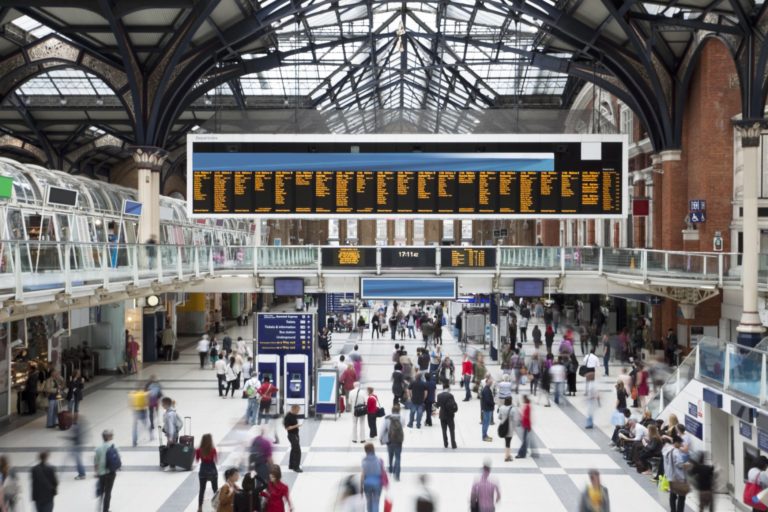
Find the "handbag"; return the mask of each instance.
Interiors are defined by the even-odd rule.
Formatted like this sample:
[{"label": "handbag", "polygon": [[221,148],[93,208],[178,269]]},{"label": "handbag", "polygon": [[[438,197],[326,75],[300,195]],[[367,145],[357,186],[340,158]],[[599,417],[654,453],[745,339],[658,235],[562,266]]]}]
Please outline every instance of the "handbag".
[{"label": "handbag", "polygon": [[625,418],[621,411],[617,410],[614,410],[611,416],[611,425],[616,426],[621,426],[625,424]]},{"label": "handbag", "polygon": [[367,404],[363,403],[364,404],[357,404],[357,400],[359,396],[360,391],[358,388],[358,391],[356,395],[355,400],[356,405],[354,407],[353,413],[355,417],[361,417],[366,415],[367,413]]},{"label": "handbag", "polygon": [[758,496],[762,490],[758,482],[760,476],[759,472],[754,481],[750,481],[745,484],[743,495],[743,503],[757,510],[768,510],[768,507],[759,500]]},{"label": "handbag", "polygon": [[381,418],[385,416],[386,414],[386,413],[384,408],[380,406],[380,407],[377,408],[376,416],[377,418]]},{"label": "handbag", "polygon": [[686,496],[690,491],[690,486],[687,481],[669,481],[670,488],[670,492],[671,492],[679,496]]},{"label": "handbag", "polygon": [[510,424],[509,426],[510,420],[511,407],[509,408],[507,416],[503,422],[499,423],[497,430],[497,434],[499,438],[506,438],[509,432]]},{"label": "handbag", "polygon": [[633,386],[631,389],[631,397],[633,401],[638,399],[638,390],[636,386]]},{"label": "handbag", "polygon": [[585,366],[584,365],[580,366],[578,370],[578,374],[583,377],[587,374],[589,369]]},{"label": "handbag", "polygon": [[659,476],[658,485],[659,490],[663,492],[669,492],[670,490],[670,483],[666,476],[662,474],[662,475]]}]

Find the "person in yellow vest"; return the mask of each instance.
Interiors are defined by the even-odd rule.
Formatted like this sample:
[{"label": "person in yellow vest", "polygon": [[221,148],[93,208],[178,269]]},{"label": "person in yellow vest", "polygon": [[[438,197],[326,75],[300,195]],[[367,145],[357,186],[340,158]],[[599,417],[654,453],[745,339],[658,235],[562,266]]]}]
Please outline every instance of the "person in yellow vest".
[{"label": "person in yellow vest", "polygon": [[139,388],[129,393],[129,403],[133,413],[132,445],[136,448],[138,440],[138,430],[140,422],[149,432],[151,440],[152,437],[152,432],[148,420],[149,393],[145,389]]}]

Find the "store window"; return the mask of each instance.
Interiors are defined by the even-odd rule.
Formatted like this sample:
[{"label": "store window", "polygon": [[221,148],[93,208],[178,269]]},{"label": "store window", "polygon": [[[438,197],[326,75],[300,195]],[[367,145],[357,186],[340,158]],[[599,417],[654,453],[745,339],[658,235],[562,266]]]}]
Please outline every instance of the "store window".
[{"label": "store window", "polygon": [[442,240],[449,240],[453,241],[455,239],[454,230],[454,220],[442,220]]},{"label": "store window", "polygon": [[417,219],[413,221],[413,245],[425,245],[425,225],[424,220]]},{"label": "store window", "polygon": [[376,245],[387,245],[387,223],[386,219],[377,219],[376,222]]}]

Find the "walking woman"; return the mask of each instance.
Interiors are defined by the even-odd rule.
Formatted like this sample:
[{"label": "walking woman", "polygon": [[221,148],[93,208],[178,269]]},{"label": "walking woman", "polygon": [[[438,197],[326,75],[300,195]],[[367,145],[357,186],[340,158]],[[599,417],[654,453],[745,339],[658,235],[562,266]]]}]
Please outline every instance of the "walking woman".
[{"label": "walking woman", "polygon": [[213,443],[211,434],[203,434],[199,447],[195,451],[195,459],[200,462],[199,471],[199,483],[198,512],[202,512],[202,506],[207,482],[211,482],[211,487],[214,494],[218,491],[218,471],[216,466],[217,460],[217,452]]},{"label": "walking woman", "polygon": [[369,438],[374,440],[377,436],[377,414],[379,406],[379,402],[378,398],[374,393],[373,387],[367,387],[368,396],[366,406],[367,417],[369,429]]},{"label": "walking woman", "polygon": [[539,359],[538,353],[534,353],[531,358],[528,368],[528,377],[530,381],[530,391],[531,395],[536,396],[540,378],[541,372],[541,363]]},{"label": "walking woman", "polygon": [[374,445],[371,442],[364,445],[365,455],[362,461],[361,487],[366,499],[366,512],[378,512],[382,489],[388,486],[388,478],[384,466],[383,460],[375,455]]},{"label": "walking woman", "polygon": [[290,499],[288,486],[281,481],[281,472],[280,465],[271,465],[268,485],[266,490],[261,493],[261,496],[266,497],[265,512],[285,512],[285,502],[288,506],[288,510],[293,510],[293,506]]},{"label": "walking woman", "polygon": [[579,363],[572,351],[566,363],[567,375],[567,394],[571,396],[576,396],[576,377],[578,370]]},{"label": "walking woman", "polygon": [[234,397],[238,376],[238,374],[234,366],[235,364],[235,357],[231,356],[229,359],[229,363],[225,369],[226,387],[224,393],[223,398],[227,398],[227,393],[230,393],[230,397]]},{"label": "walking woman", "polygon": [[604,352],[603,355],[603,363],[605,376],[609,376],[609,365],[611,354],[611,348],[609,335],[607,333],[603,335],[601,344],[602,344]]}]

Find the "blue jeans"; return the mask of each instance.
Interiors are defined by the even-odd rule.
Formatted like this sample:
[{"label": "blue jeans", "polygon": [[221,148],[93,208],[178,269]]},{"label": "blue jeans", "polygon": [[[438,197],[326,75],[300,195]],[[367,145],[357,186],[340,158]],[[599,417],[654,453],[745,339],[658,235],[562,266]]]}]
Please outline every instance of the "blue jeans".
[{"label": "blue jeans", "polygon": [[410,324],[407,328],[408,330],[408,334],[409,338],[415,338],[415,330],[414,326],[410,326]]},{"label": "blue jeans", "polygon": [[57,400],[53,399],[49,399],[48,402],[47,416],[47,420],[46,427],[55,427],[57,423],[58,405]]},{"label": "blue jeans", "polygon": [[481,411],[482,425],[482,438],[485,439],[488,435],[488,429],[492,418],[493,410],[488,411],[484,410]]},{"label": "blue jeans", "polygon": [[379,512],[379,507],[381,491],[381,486],[372,486],[364,485],[364,492],[366,499],[366,512]]},{"label": "blue jeans", "polygon": [[557,382],[555,383],[554,384],[554,402],[559,405],[559,400],[561,395],[562,395],[565,384],[564,382]]},{"label": "blue jeans", "polygon": [[523,434],[520,448],[519,449],[517,455],[518,458],[525,458],[527,454],[528,442],[529,431],[523,428],[522,431]]},{"label": "blue jeans", "polygon": [[610,354],[606,353],[603,358],[604,369],[605,371],[605,376],[609,376],[609,366]]},{"label": "blue jeans", "polygon": [[86,472],[85,468],[82,462],[81,449],[78,445],[72,448],[71,453],[75,459],[75,462],[78,476],[85,476]]},{"label": "blue jeans", "polygon": [[395,479],[399,481],[400,479],[401,459],[402,445],[389,443],[387,445],[389,465],[388,469],[390,474],[392,474]]},{"label": "blue jeans", "polygon": [[[145,409],[140,411],[134,411],[134,418],[132,432],[132,443],[134,447],[137,446],[138,436],[138,426],[140,422],[142,424],[149,429],[149,426],[147,420],[147,413]],[[150,436],[152,433],[150,429]]]},{"label": "blue jeans", "polygon": [[416,415],[416,420],[417,428],[420,428],[421,424],[422,416],[424,412],[424,404],[413,404],[410,409],[410,413],[408,427],[412,428],[414,420],[414,415]]},{"label": "blue jeans", "polygon": [[463,375],[464,384],[465,390],[465,401],[469,401],[471,398],[471,392],[470,387],[471,375]]},{"label": "blue jeans", "polygon": [[249,398],[247,401],[246,422],[250,425],[255,425],[258,418],[259,404],[257,398]]}]

